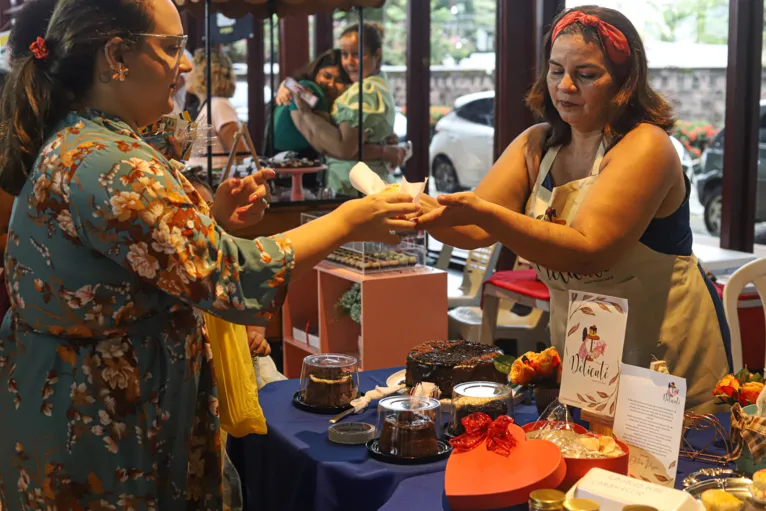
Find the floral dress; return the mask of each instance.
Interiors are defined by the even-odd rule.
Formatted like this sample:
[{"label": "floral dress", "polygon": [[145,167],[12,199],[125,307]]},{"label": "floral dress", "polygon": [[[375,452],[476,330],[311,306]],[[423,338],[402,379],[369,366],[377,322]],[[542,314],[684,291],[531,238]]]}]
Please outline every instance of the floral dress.
[{"label": "floral dress", "polygon": [[139,139],[126,123],[92,112],[70,114],[47,142],[14,207],[5,262],[7,283],[12,305],[0,328],[0,500],[3,510],[134,510],[221,509],[222,468],[216,384],[202,309],[234,323],[265,324],[282,303],[294,260],[289,240],[283,237],[244,240],[227,235],[208,217],[209,210],[191,186],[166,159]]}]

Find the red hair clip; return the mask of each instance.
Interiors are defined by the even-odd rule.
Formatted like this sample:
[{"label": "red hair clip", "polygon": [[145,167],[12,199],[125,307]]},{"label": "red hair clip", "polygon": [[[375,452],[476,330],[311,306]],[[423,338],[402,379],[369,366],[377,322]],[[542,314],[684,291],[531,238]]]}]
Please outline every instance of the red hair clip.
[{"label": "red hair clip", "polygon": [[579,23],[583,25],[596,28],[603,48],[608,58],[615,64],[619,65],[629,58],[631,52],[628,40],[622,32],[611,24],[603,21],[595,15],[589,15],[579,11],[572,11],[564,16],[555,27],[552,34],[552,41],[554,41],[565,28],[574,23]]},{"label": "red hair clip", "polygon": [[42,37],[37,37],[35,41],[29,47],[33,54],[35,58],[39,60],[46,59],[48,56],[48,52],[47,47],[45,41]]}]

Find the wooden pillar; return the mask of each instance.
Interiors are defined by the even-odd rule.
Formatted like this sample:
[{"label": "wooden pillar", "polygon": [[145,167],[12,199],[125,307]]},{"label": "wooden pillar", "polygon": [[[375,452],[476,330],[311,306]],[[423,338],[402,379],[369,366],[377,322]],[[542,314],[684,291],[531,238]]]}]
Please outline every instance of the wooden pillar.
[{"label": "wooden pillar", "polygon": [[248,87],[248,128],[257,150],[261,152],[264,142],[265,120],[265,108],[264,97],[265,79],[264,72],[265,60],[264,25],[263,20],[253,17],[251,33],[247,41]]},{"label": "wooden pillar", "polygon": [[559,13],[565,9],[565,0],[537,0],[536,5],[535,34],[535,63],[538,71],[541,70],[544,57],[544,40],[545,36],[551,28],[552,22]]},{"label": "wooden pillar", "polygon": [[534,116],[524,103],[524,98],[535,77],[535,19],[536,9],[535,0],[515,0],[512,5],[506,0],[497,0],[496,60],[495,75],[495,160],[517,136],[534,123]]},{"label": "wooden pillar", "polygon": [[407,7],[407,50],[406,93],[407,137],[413,146],[413,157],[407,162],[404,172],[409,182],[422,182],[429,174],[430,111],[430,2],[417,0],[408,0]]},{"label": "wooden pillar", "polygon": [[333,14],[330,12],[321,12],[314,15],[314,42],[313,40],[314,58],[315,58],[322,53],[334,47],[333,20]]},{"label": "wooden pillar", "polygon": [[187,49],[191,52],[203,46],[203,28],[201,24],[202,22],[188,10],[183,10],[181,13],[181,17],[184,33],[188,36]]},{"label": "wooden pillar", "polygon": [[[494,155],[496,160],[515,138],[535,122],[533,114],[525,105],[524,98],[535,78],[536,60],[536,0],[515,0],[512,7],[508,0],[497,0],[497,25],[495,43],[496,62],[495,71],[495,116]],[[503,246],[496,268],[501,271],[512,269],[516,258],[515,254]]]},{"label": "wooden pillar", "polygon": [[309,62],[309,27],[307,14],[298,16],[290,16],[280,19],[280,36],[279,53],[280,75],[283,80],[302,66]]},{"label": "wooden pillar", "polygon": [[728,65],[727,69],[724,153],[721,241],[721,248],[752,252],[754,247],[754,227],[756,203],[756,182],[758,165],[760,110],[762,32],[764,21],[764,0],[737,0],[729,2]]}]

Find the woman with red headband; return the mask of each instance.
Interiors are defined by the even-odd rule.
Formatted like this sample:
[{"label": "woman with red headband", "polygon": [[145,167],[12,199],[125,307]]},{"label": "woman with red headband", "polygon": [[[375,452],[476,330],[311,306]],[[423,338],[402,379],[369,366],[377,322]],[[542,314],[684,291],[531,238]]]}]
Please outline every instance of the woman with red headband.
[{"label": "woman with red headband", "polygon": [[645,50],[634,26],[621,13],[602,7],[573,8],[559,15],[545,41],[546,61],[526,103],[546,121],[530,128],[514,140],[474,192],[459,193],[421,201],[424,213],[418,222],[440,241],[463,248],[476,248],[499,242],[532,263],[551,294],[551,334],[553,344],[561,348],[565,342],[569,289],[627,298],[630,306],[623,361],[648,368],[653,357],[666,360],[672,374],[686,377],[688,384],[687,407],[705,411],[713,407],[712,389],[730,364],[728,331],[719,299],[692,252],[692,234],[689,222],[689,184],[667,133],[674,121],[670,105],[648,86]]}]

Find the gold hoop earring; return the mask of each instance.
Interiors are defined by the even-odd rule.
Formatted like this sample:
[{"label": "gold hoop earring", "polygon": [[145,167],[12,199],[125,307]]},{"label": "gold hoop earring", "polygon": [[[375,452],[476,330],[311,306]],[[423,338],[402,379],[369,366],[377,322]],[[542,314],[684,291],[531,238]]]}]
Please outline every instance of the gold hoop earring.
[{"label": "gold hoop earring", "polygon": [[118,69],[116,70],[112,76],[112,79],[117,81],[124,82],[129,72],[129,69],[120,64]]}]

